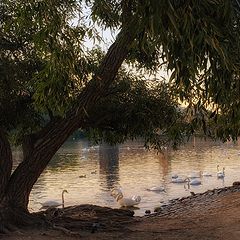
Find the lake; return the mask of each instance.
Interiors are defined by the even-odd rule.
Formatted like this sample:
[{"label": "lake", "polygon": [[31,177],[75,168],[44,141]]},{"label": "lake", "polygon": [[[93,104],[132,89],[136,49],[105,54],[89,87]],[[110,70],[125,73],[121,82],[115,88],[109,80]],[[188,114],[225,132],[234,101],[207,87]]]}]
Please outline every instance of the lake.
[{"label": "lake", "polygon": [[[59,150],[35,185],[31,193],[29,207],[31,211],[38,211],[41,206],[40,203],[49,200],[61,200],[61,193],[63,189],[67,190],[69,194],[65,194],[65,206],[84,204],[93,204],[115,208],[119,207],[116,201],[111,195],[111,189],[114,187],[121,187],[125,196],[140,195],[142,200],[135,211],[135,215],[143,216],[146,210],[151,210],[153,213],[154,208],[166,204],[172,199],[190,195],[190,191],[197,193],[216,188],[232,185],[233,181],[240,181],[240,145],[229,142],[224,144],[220,142],[205,141],[200,139],[194,139],[176,151],[164,149],[164,155],[159,154],[155,151],[151,151],[145,150],[141,142],[129,142],[125,144],[113,147],[107,145],[95,146],[90,146],[89,142],[85,140],[68,142]],[[172,183],[171,178],[173,174],[177,174],[181,176],[185,177],[194,172],[200,171],[212,173],[213,177],[201,177],[202,184],[198,186],[191,186],[189,190],[186,184]],[[221,170],[225,166],[225,179],[218,179],[216,175],[217,171],[217,165],[219,165]],[[163,186],[166,192],[152,192],[145,190],[154,186]],[[80,177],[86,175],[86,177]]]}]

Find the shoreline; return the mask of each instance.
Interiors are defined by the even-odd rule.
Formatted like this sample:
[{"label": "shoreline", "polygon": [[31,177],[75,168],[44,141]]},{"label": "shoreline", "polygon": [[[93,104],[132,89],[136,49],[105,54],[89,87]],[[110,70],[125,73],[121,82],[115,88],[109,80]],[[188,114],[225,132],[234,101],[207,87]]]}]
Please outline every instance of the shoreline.
[{"label": "shoreline", "polygon": [[159,208],[158,212],[142,216],[138,216],[134,217],[132,210],[114,209],[87,204],[77,206],[67,207],[62,211],[58,209],[37,213],[42,214],[56,227],[20,230],[3,237],[4,240],[21,240],[25,239],[32,240],[50,240],[57,239],[61,240],[84,239],[132,239],[161,239],[168,240],[176,239],[180,240],[191,239],[219,239],[234,240],[240,239],[240,218],[239,214],[240,206],[240,185],[233,186],[215,189],[189,196],[171,200],[169,204]]}]

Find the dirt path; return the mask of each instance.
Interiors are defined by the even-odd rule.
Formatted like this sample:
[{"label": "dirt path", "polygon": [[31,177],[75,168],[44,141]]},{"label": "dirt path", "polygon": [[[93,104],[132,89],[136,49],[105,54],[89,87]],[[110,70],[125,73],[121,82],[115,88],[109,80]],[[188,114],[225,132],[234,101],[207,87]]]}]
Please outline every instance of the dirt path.
[{"label": "dirt path", "polygon": [[218,189],[201,194],[181,199],[173,200],[171,204],[162,208],[158,213],[149,216],[141,217],[132,217],[130,211],[113,210],[90,205],[84,205],[72,208],[69,208],[58,216],[54,217],[54,221],[56,225],[69,229],[69,232],[65,233],[59,230],[49,229],[27,230],[13,233],[8,236],[1,236],[5,240],[58,240],[87,239],[91,240],[96,239],[100,240],[105,239],[128,239],[145,240],[149,239],[170,240],[214,240],[218,239],[227,240],[240,240],[240,186],[233,187]]}]

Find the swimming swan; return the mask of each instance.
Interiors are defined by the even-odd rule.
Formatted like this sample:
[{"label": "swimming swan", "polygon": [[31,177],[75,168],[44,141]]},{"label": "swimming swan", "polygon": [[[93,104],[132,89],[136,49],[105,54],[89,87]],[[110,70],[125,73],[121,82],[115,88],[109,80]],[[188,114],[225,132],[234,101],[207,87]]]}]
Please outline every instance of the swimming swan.
[{"label": "swimming swan", "polygon": [[201,180],[196,178],[192,179],[192,180],[188,178],[187,177],[188,184],[191,185],[200,185],[201,184]]},{"label": "swimming swan", "polygon": [[201,176],[201,172],[195,172],[191,173],[189,176],[188,174],[188,178],[192,179],[196,178],[200,178]]},{"label": "swimming swan", "polygon": [[145,189],[148,191],[160,192],[165,191],[165,188],[161,186],[157,186],[159,187],[155,186],[153,187]]},{"label": "swimming swan", "polygon": [[62,201],[61,203],[57,201],[52,201],[52,200],[41,203],[39,203],[43,206],[39,209],[41,210],[42,209],[54,208],[57,207],[62,206],[63,209],[64,207],[64,193],[68,193],[68,192],[67,190],[63,190],[62,193]]},{"label": "swimming swan", "polygon": [[174,183],[182,183],[186,182],[186,179],[179,177],[175,178],[172,178],[171,182]]},{"label": "swimming swan", "polygon": [[219,165],[217,165],[217,169],[218,173],[217,171],[217,177],[220,178],[224,178],[225,176],[225,168],[224,166],[222,171],[219,171]]},{"label": "swimming swan", "polygon": [[123,197],[123,193],[122,193],[121,189],[117,188],[114,188],[111,192],[111,194],[116,200],[121,207],[131,207],[137,205],[141,202],[141,197],[135,195],[130,198],[127,198]]},{"label": "swimming swan", "polygon": [[212,174],[207,172],[202,172],[201,170],[201,176],[208,177],[212,177]]},{"label": "swimming swan", "polygon": [[141,201],[141,197],[139,196],[134,196],[131,198],[126,198],[122,196],[124,195],[120,194],[116,197],[116,200],[121,207],[132,207],[139,204]]}]

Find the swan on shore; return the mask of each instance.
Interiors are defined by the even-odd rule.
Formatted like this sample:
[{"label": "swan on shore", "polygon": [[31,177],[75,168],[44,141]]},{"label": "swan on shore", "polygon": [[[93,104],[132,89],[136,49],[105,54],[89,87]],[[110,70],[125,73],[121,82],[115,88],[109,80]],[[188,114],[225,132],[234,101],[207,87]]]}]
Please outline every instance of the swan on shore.
[{"label": "swan on shore", "polygon": [[62,193],[62,202],[56,201],[51,200],[43,202],[44,203],[39,203],[43,206],[39,209],[41,210],[42,209],[54,208],[57,207],[62,206],[63,209],[64,207],[64,202],[65,204],[64,198],[64,194],[69,192],[67,190],[63,190]]}]

